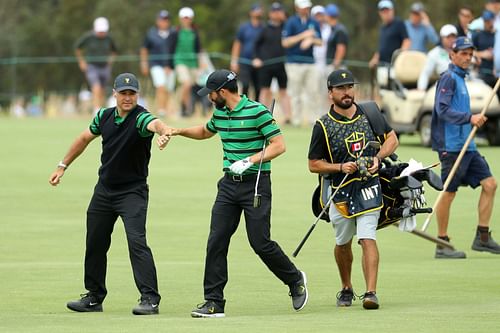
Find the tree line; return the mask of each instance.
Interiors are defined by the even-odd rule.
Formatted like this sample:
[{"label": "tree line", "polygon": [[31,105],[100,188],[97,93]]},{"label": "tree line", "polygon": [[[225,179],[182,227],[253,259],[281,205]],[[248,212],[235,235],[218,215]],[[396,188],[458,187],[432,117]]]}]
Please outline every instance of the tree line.
[{"label": "tree line", "polygon": [[[247,14],[252,4],[259,3],[266,9],[274,1],[266,0],[257,1],[253,0],[172,0],[168,1],[144,0],[10,0],[0,2],[0,103],[7,103],[11,97],[21,95],[31,95],[39,91],[67,93],[79,91],[85,80],[74,59],[73,47],[77,38],[86,31],[91,30],[93,20],[99,16],[106,16],[110,22],[110,32],[117,43],[120,55],[129,57],[123,57],[114,65],[114,74],[124,71],[139,72],[137,57],[146,31],[154,23],[157,12],[162,9],[167,9],[171,14],[173,24],[177,26],[177,11],[184,6],[191,6],[195,12],[195,22],[199,29],[203,48],[208,52],[214,54],[229,54],[232,42],[239,24],[247,20]],[[334,2],[341,8],[340,21],[348,28],[350,39],[347,60],[367,61],[376,49],[378,40],[378,31],[380,23],[377,11],[377,0],[339,0]],[[476,2],[462,0],[430,1],[423,0],[424,4],[437,31],[444,23],[456,23],[458,10],[463,4],[472,8],[475,16],[479,16],[486,1]],[[396,15],[404,19],[408,16],[411,0],[394,0]],[[229,62],[224,56],[215,59],[216,67],[227,67]],[[282,1],[289,15],[294,13],[293,0]],[[325,5],[333,1],[313,1],[313,4]]]}]

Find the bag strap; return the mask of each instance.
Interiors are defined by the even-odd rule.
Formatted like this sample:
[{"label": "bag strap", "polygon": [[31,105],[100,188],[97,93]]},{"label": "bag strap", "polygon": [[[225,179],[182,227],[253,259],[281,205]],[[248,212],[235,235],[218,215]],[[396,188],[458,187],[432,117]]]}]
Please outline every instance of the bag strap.
[{"label": "bag strap", "polygon": [[361,102],[357,104],[361,111],[367,118],[374,133],[381,141],[382,144],[385,140],[385,135],[386,121],[378,106],[375,102],[371,101],[364,101],[366,102]]}]

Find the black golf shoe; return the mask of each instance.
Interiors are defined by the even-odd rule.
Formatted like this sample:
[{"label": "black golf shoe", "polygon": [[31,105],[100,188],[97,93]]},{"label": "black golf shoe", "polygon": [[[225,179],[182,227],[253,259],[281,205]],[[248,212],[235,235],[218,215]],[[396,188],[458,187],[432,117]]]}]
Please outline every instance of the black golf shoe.
[{"label": "black golf shoe", "polygon": [[150,298],[145,297],[141,297],[140,301],[139,299],[139,304],[133,308],[132,313],[135,315],[154,315],[159,313],[159,302],[152,302]]},{"label": "black golf shoe", "polygon": [[355,296],[352,288],[343,288],[342,290],[338,292],[336,297],[337,299],[337,306],[340,307],[347,307],[352,305],[352,301],[355,300]]},{"label": "black golf shoe", "polygon": [[289,286],[290,290],[289,295],[291,295],[293,308],[297,311],[302,310],[307,303],[308,299],[307,281],[306,274],[300,270],[301,279],[295,283]]},{"label": "black golf shoe", "polygon": [[225,301],[223,301],[220,303],[210,300],[208,300],[203,303],[198,304],[196,308],[191,313],[192,318],[220,318],[225,317],[224,309]]},{"label": "black golf shoe", "polygon": [[471,246],[472,250],[484,252],[489,252],[495,254],[500,254],[500,246],[491,236],[491,232],[488,232],[488,241],[486,242],[481,241],[479,232],[476,232],[476,235]]},{"label": "black golf shoe", "polygon": [[378,299],[375,292],[373,291],[369,291],[364,294],[364,296],[362,296],[363,302],[363,308],[370,310],[379,308],[379,304]]},{"label": "black golf shoe", "polygon": [[67,308],[73,311],[80,312],[103,312],[102,302],[94,296],[88,293],[86,294],[81,294],[81,299],[75,301],[71,301],[67,303]]}]

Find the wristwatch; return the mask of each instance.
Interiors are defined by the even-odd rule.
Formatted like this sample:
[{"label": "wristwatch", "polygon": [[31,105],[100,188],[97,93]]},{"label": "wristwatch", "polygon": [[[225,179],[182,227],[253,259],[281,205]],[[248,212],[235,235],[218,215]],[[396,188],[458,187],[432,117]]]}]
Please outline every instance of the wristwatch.
[{"label": "wristwatch", "polygon": [[65,170],[69,167],[67,165],[62,162],[64,161],[60,161],[57,166],[59,168],[63,168],[63,170]]}]

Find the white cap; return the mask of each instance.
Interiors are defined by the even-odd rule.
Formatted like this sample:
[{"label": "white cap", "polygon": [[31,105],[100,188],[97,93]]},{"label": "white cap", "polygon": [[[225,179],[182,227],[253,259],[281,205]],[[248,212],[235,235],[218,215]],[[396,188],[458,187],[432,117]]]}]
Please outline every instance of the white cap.
[{"label": "white cap", "polygon": [[312,7],[311,11],[311,15],[314,16],[317,14],[325,14],[325,7],[324,7],[320,5],[315,5],[317,6]]},{"label": "white cap", "polygon": [[99,17],[95,19],[93,24],[93,28],[95,32],[108,32],[109,30],[109,24],[108,20],[104,17]]},{"label": "white cap", "polygon": [[295,0],[295,6],[302,9],[312,7],[312,2],[309,0]]},{"label": "white cap", "polygon": [[193,18],[194,16],[194,12],[192,8],[188,7],[184,7],[179,10],[179,17],[181,18],[185,18],[185,17],[189,18]]},{"label": "white cap", "polygon": [[443,37],[447,37],[450,35],[455,34],[453,35],[458,35],[458,32],[455,26],[450,24],[445,24],[440,30],[440,36]]}]

